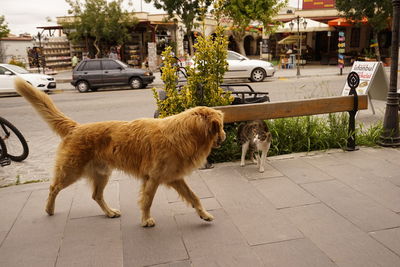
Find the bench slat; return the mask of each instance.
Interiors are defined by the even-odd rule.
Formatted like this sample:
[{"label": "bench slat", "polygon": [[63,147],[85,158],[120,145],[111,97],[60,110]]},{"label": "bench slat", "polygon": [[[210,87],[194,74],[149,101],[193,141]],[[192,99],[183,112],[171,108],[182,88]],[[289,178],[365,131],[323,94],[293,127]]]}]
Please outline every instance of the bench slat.
[{"label": "bench slat", "polygon": [[[271,119],[292,117],[312,115],[349,111],[353,110],[354,100],[354,96],[340,96],[338,97],[331,97],[311,99],[277,102],[268,102],[256,104],[233,105],[214,107],[215,109],[220,110],[224,113],[224,123],[261,119]],[[359,95],[358,102],[358,110],[368,109],[368,99],[367,95]]]}]

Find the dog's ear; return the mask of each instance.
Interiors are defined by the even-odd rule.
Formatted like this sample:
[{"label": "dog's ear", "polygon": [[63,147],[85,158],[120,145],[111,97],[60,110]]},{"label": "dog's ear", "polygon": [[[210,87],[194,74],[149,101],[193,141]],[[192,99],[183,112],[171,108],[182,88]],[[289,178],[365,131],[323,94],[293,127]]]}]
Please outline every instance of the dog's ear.
[{"label": "dog's ear", "polygon": [[220,127],[221,127],[220,123],[217,119],[213,119],[211,122],[211,134],[216,134],[220,131]]}]

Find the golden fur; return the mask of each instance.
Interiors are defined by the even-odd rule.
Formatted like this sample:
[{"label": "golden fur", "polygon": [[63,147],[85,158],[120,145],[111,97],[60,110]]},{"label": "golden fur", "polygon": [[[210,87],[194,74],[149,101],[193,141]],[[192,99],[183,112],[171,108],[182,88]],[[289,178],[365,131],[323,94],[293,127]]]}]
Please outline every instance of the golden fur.
[{"label": "golden fur", "polygon": [[56,157],[53,180],[51,185],[46,207],[46,211],[50,215],[54,214],[55,198],[59,192],[82,177],[87,177],[93,185],[93,198],[108,217],[120,217],[120,211],[108,207],[103,197],[103,192],[113,169],[119,169],[142,180],[141,197],[139,202],[142,212],[142,226],[155,226],[155,221],[150,215],[150,209],[157,187],[162,184],[172,187],[178,192],[181,197],[194,207],[201,218],[208,221],[214,220],[212,216],[202,206],[199,199],[188,187],[183,177],[202,165],[213,147],[217,147],[225,138],[225,133],[223,129],[223,113],[207,107],[196,107],[176,115],[161,119],[141,119],[130,121],[111,121],[83,124],[79,124],[66,116],[58,110],[49,96],[22,80],[17,78],[15,84],[17,92],[27,99],[52,129],[56,133],[62,138]]}]

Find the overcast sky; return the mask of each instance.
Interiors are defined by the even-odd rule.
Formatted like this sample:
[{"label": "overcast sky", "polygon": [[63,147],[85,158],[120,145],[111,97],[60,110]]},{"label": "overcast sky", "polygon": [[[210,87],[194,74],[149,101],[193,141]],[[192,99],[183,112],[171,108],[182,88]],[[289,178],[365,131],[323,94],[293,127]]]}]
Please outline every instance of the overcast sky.
[{"label": "overcast sky", "polygon": [[[39,30],[35,27],[44,26],[49,26],[56,25],[56,17],[68,15],[69,5],[63,0],[29,0],[31,1],[23,0],[0,0],[0,15],[4,15],[6,23],[7,23],[12,34],[29,33],[33,35],[37,34]],[[163,11],[157,11],[152,4],[145,3],[144,0],[132,0],[134,11],[146,11],[152,13],[163,13]],[[298,1],[300,1],[300,6],[303,0],[289,0],[289,5],[297,7]],[[52,22],[47,22],[46,17],[51,17]],[[125,0],[126,4],[129,1]]]}]

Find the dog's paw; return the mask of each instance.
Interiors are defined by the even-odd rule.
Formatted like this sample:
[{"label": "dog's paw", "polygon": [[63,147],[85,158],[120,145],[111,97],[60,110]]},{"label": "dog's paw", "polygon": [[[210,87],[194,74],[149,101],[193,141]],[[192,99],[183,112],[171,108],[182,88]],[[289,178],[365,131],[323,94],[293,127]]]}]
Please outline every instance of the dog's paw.
[{"label": "dog's paw", "polygon": [[244,167],[245,165],[244,161],[243,163],[242,161],[240,164],[241,167]]},{"label": "dog's paw", "polygon": [[213,221],[214,219],[214,218],[211,214],[206,211],[202,211],[199,215],[200,215],[200,218],[206,221]]},{"label": "dog's paw", "polygon": [[49,216],[55,215],[54,214],[54,206],[46,206],[46,209],[45,210]]},{"label": "dog's paw", "polygon": [[262,167],[260,167],[259,170],[260,173],[263,173],[264,172],[264,168]]},{"label": "dog's paw", "polygon": [[46,208],[46,211],[49,216],[55,215],[54,214],[54,209],[52,210]]},{"label": "dog's paw", "polygon": [[111,209],[111,213],[110,211],[107,215],[107,217],[112,218],[116,218],[121,216],[121,212],[119,210],[115,209]]},{"label": "dog's paw", "polygon": [[146,219],[142,219],[141,227],[142,226],[143,227],[154,227],[155,225],[155,221],[154,219],[150,217],[151,218]]}]

